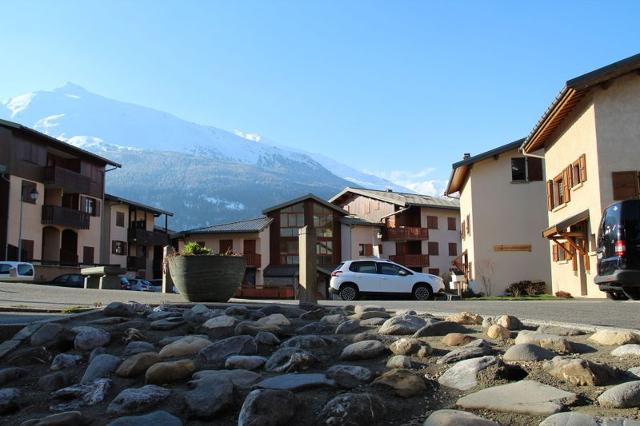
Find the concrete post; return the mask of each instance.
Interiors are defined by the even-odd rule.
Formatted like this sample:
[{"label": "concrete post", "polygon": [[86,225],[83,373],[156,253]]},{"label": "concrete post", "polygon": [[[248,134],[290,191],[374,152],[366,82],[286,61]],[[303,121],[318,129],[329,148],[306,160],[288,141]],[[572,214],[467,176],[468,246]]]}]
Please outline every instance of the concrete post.
[{"label": "concrete post", "polygon": [[316,232],[314,227],[305,226],[299,229],[299,275],[300,285],[297,297],[301,304],[317,304],[317,267],[316,244]]},{"label": "concrete post", "polygon": [[166,246],[163,248],[162,279],[162,293],[172,293],[173,291],[174,284],[171,277],[169,270],[167,259],[168,255],[172,255],[176,253],[172,246]]}]

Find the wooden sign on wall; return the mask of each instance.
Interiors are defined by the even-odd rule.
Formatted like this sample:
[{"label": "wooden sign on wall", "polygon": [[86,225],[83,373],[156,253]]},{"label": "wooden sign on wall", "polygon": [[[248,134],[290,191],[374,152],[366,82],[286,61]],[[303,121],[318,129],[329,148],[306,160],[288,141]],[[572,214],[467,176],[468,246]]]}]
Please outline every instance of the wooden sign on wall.
[{"label": "wooden sign on wall", "polygon": [[494,247],[494,251],[499,252],[513,252],[522,251],[531,252],[532,248],[530,244],[503,244],[499,245],[495,245]]}]

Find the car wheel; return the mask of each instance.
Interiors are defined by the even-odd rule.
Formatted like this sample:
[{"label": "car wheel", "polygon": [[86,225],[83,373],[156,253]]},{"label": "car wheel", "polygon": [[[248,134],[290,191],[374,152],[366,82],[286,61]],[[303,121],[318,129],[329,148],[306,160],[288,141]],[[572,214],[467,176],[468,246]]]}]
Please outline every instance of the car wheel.
[{"label": "car wheel", "polygon": [[628,300],[628,298],[623,291],[609,291],[605,294],[607,294],[607,298],[613,300]]},{"label": "car wheel", "polygon": [[634,287],[623,287],[623,292],[629,299],[634,300],[640,300],[640,287]]},{"label": "car wheel", "polygon": [[428,285],[422,284],[417,284],[414,288],[412,292],[412,295],[415,300],[428,300],[432,298],[433,296],[433,292],[432,288]]},{"label": "car wheel", "polygon": [[356,285],[352,284],[343,284],[339,290],[339,294],[342,300],[349,301],[356,300],[358,296],[358,289]]}]

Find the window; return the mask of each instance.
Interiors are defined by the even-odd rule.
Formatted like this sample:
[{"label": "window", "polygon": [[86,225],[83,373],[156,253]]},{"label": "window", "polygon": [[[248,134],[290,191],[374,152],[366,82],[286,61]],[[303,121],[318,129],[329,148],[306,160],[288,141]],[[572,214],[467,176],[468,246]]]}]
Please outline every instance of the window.
[{"label": "window", "polygon": [[34,275],[34,271],[32,266],[28,264],[18,264],[17,269],[17,271],[18,275],[25,276],[32,276]]},{"label": "window", "polygon": [[554,263],[555,262],[557,262],[569,260],[572,258],[572,254],[561,245],[554,242],[553,247],[553,252],[552,254]]},{"label": "window", "polygon": [[566,203],[570,201],[570,195],[569,190],[570,186],[571,166],[570,166],[555,177],[551,183],[551,199],[550,201],[551,205],[551,209]]},{"label": "window", "polygon": [[359,256],[372,256],[373,254],[373,245],[371,244],[359,244],[358,246],[359,250],[358,252]]},{"label": "window", "polygon": [[571,168],[571,178],[572,188],[586,181],[586,157],[583,153],[577,160],[572,163]]},{"label": "window", "polygon": [[350,271],[360,273],[369,273],[376,274],[377,272],[376,262],[370,261],[364,261],[360,262],[352,262],[349,268]]},{"label": "window", "polygon": [[428,254],[431,256],[438,256],[439,254],[439,244],[436,240],[435,242],[428,242]]},{"label": "window", "polygon": [[428,273],[434,275],[439,276],[440,272],[439,273],[439,268],[429,268],[428,271]]},{"label": "window", "polygon": [[47,153],[46,148],[40,145],[33,143],[24,141],[21,143],[22,147],[22,160],[39,166],[45,166],[47,162]]},{"label": "window", "polygon": [[616,200],[623,200],[640,196],[640,174],[636,171],[621,171],[612,173],[613,199]]},{"label": "window", "polygon": [[119,227],[124,227],[125,216],[123,212],[116,212],[116,226]]},{"label": "window", "polygon": [[300,203],[284,208],[280,212],[280,237],[298,237],[298,229],[304,226],[304,203]]},{"label": "window", "polygon": [[80,210],[92,216],[99,217],[100,215],[100,208],[99,201],[93,198],[81,196],[80,199]]},{"label": "window", "polygon": [[83,263],[87,265],[95,264],[94,263],[94,247],[84,246],[83,249]]},{"label": "window", "polygon": [[233,240],[228,239],[224,239],[219,241],[219,253],[222,254],[231,254],[233,251]]},{"label": "window", "polygon": [[22,180],[22,182],[21,197],[23,202],[34,204],[37,202],[33,199],[31,195],[33,191],[36,191],[36,183],[24,180]]},{"label": "window", "polygon": [[331,265],[333,262],[333,240],[319,240],[316,245],[316,249],[317,259],[318,265]]},{"label": "window", "polygon": [[127,243],[123,241],[119,241],[115,240],[113,241],[112,242],[112,254],[119,255],[126,255],[127,253]]},{"label": "window", "polygon": [[427,216],[427,228],[430,229],[438,229],[438,217],[436,216]]},{"label": "window", "polygon": [[449,256],[457,256],[457,243],[453,242],[449,242],[451,243],[448,243],[448,248]]},{"label": "window", "polygon": [[34,242],[33,240],[29,240],[23,239],[22,242],[22,259],[20,260],[27,261],[31,261],[33,260],[34,252]]},{"label": "window", "polygon": [[379,262],[378,265],[379,269],[379,273],[383,275],[401,275],[401,271],[405,271],[404,269],[396,265],[389,263],[383,262]]},{"label": "window", "polygon": [[454,217],[448,217],[447,220],[448,230],[456,231],[456,218]]},{"label": "window", "polygon": [[280,262],[283,264],[299,264],[299,243],[297,239],[280,239]]},{"label": "window", "polygon": [[542,160],[538,158],[528,157],[519,157],[515,158],[511,158],[511,177],[512,182],[542,181]]},{"label": "window", "polygon": [[6,263],[2,263],[1,265],[0,263],[0,274],[9,274],[11,269],[11,265]]},{"label": "window", "polygon": [[317,241],[316,246],[316,251],[319,265],[329,265],[333,264],[334,253],[333,246],[333,227],[334,223],[333,218],[333,211],[326,207],[315,202],[312,209],[313,213],[313,223],[316,230]]}]

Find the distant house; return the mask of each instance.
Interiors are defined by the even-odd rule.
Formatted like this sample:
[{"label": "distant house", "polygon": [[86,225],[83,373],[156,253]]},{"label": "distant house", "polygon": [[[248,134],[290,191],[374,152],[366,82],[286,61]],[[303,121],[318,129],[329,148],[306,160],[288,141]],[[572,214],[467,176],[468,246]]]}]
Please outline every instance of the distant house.
[{"label": "distant house", "polygon": [[[98,263],[101,257],[101,216],[103,212],[105,173],[105,166],[121,167],[117,163],[16,123],[0,119],[0,260],[23,260],[55,266],[73,266]],[[39,276],[36,270],[36,279],[52,279],[50,275]],[[61,269],[52,270],[54,274]]]},{"label": "distant house", "polygon": [[640,197],[640,54],[631,57],[569,80],[535,126],[522,145],[525,155],[544,155],[547,195],[537,202],[547,208],[547,225],[538,229],[551,245],[551,272],[554,291],[566,291],[575,296],[604,297],[594,282],[596,271],[596,239],[602,211],[613,201]]},{"label": "distant house", "polygon": [[[359,256],[374,255],[394,261],[418,272],[426,272],[439,275],[450,270],[452,260],[458,256],[460,248],[460,212],[459,201],[453,198],[404,193],[347,187],[330,199],[331,203],[338,206],[360,221],[351,224],[351,257],[357,252]],[[374,223],[380,228],[375,228]]]},{"label": "distant house", "polygon": [[445,194],[450,195],[459,194],[460,202],[462,252],[455,262],[475,291],[500,296],[511,283],[525,280],[550,282],[549,250],[547,242],[540,236],[539,230],[546,225],[546,216],[543,203],[545,189],[542,160],[538,158],[524,157],[518,150],[524,139],[520,139],[474,156],[465,153],[463,160],[454,164]]},{"label": "distant house", "polygon": [[[103,224],[102,257],[100,263],[118,265],[128,270],[131,275],[152,280],[162,279],[163,247],[169,243],[168,219],[173,213],[106,193],[104,204]],[[155,225],[159,218],[159,226]]]}]

